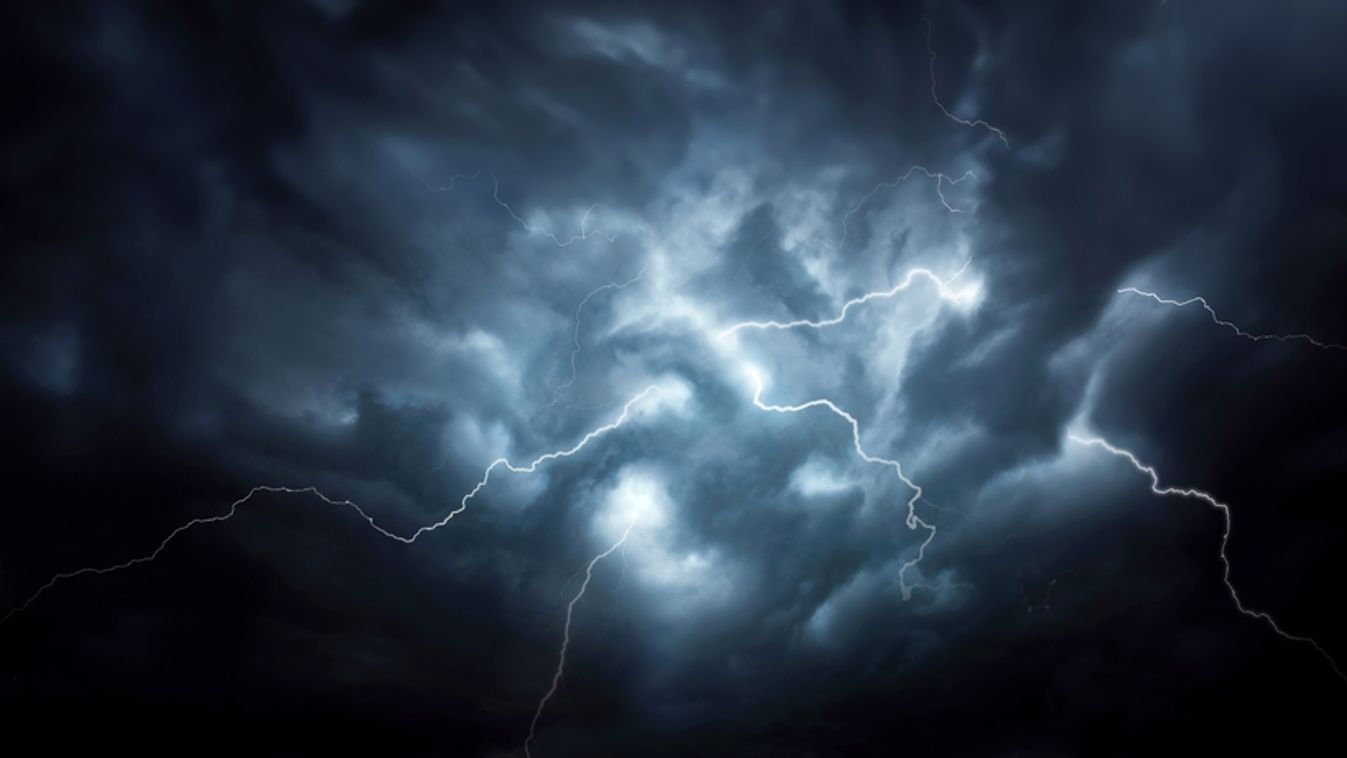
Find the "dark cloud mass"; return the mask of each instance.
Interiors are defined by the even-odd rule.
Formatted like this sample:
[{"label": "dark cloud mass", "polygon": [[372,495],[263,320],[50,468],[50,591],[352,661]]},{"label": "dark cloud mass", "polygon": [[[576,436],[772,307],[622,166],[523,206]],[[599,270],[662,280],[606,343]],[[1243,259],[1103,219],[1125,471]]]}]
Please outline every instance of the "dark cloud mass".
[{"label": "dark cloud mass", "polygon": [[[23,607],[0,622],[0,744],[5,754],[520,756],[570,623],[564,670],[527,746],[533,756],[1036,756],[1337,753],[1347,701],[1347,621],[1342,618],[1347,349],[1241,336],[1201,310],[1117,291],[1132,286],[1178,302],[1197,295],[1240,330],[1347,343],[1347,4],[1237,0],[865,3],[459,3],[314,1],[13,3],[0,12],[4,86],[0,370],[5,505],[0,533],[0,607]],[[1099,437],[1156,467],[1163,485],[1199,488],[1230,506],[1229,577],[1246,608],[1268,612],[1293,640],[1240,611],[1222,580],[1222,513],[1196,498],[1158,497],[1127,459],[1070,437]],[[225,513],[256,485],[318,489],[402,536],[467,508],[411,545],[384,537],[350,507],[304,493],[256,492],[225,521],[175,527]],[[852,299],[899,287],[824,327],[726,329],[741,322],[830,320]],[[49,578],[155,554],[155,560],[108,573]],[[923,487],[909,520],[911,488],[858,444]]]}]

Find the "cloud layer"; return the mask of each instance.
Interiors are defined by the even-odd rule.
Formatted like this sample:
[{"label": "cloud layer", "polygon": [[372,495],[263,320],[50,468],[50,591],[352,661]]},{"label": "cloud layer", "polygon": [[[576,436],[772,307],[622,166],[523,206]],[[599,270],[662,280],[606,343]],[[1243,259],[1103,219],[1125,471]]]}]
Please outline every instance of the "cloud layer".
[{"label": "cloud layer", "polygon": [[[408,546],[379,537],[359,515],[312,497],[261,494],[228,522],[183,534],[153,565],[62,585],[0,628],[0,691],[28,749],[88,739],[168,753],[182,732],[210,751],[503,755],[517,750],[555,665],[563,612],[587,563],[635,525],[622,547],[598,565],[575,619],[563,688],[540,719],[534,755],[1072,755],[1323,738],[1347,703],[1347,688],[1316,654],[1237,614],[1221,582],[1221,517],[1197,502],[1151,497],[1146,478],[1117,458],[1069,443],[1067,429],[1089,430],[1135,451],[1169,483],[1212,491],[1233,508],[1232,578],[1248,603],[1347,658],[1347,629],[1333,612],[1344,532],[1334,489],[1347,461],[1343,402],[1347,356],[1301,343],[1248,342],[1202,313],[1116,292],[1129,285],[1181,300],[1198,294],[1249,332],[1305,333],[1344,343],[1347,131],[1346,10],[1330,3],[1187,2],[1006,4],[521,4],[507,8],[330,0],[305,4],[168,6],[120,2],[3,11],[12,114],[4,127],[6,257],[0,326],[8,503],[0,536],[0,593],[15,606],[54,573],[145,555],[182,522],[219,513],[257,484],[321,488],[403,535],[446,516],[499,456],[521,466],[613,422],[646,386],[658,388],[584,449],[521,474],[500,469],[452,522]],[[855,453],[857,443],[922,486],[911,528],[908,485]],[[824,397],[857,419],[860,435],[828,408],[768,413]],[[828,321],[824,327],[726,329],[743,322]]]}]

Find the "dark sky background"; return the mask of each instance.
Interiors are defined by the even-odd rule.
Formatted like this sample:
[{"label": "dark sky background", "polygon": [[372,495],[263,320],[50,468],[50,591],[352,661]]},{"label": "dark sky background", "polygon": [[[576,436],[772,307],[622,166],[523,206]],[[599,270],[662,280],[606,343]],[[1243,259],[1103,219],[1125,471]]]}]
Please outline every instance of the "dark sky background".
[{"label": "dark sky background", "polygon": [[[867,3],[455,3],[318,0],[311,2],[13,2],[0,11],[3,276],[0,280],[0,607],[19,606],[54,574],[146,556],[178,525],[223,513],[255,485],[321,488],[403,535],[446,516],[498,455],[522,465],[612,421],[644,386],[660,387],[621,427],[529,475],[498,471],[460,517],[409,546],[382,537],[353,511],[305,494],[257,494],[229,520],[184,531],[150,564],[61,582],[0,625],[0,753],[25,754],[517,756],[557,662],[565,611],[589,561],[635,524],[625,545],[600,563],[575,614],[563,685],[541,716],[533,756],[1053,756],[1219,753],[1274,745],[1276,754],[1335,753],[1347,707],[1347,684],[1316,651],[1240,614],[1222,582],[1220,513],[1197,500],[1156,496],[1127,460],[1068,441],[1067,430],[1100,435],[1156,467],[1164,484],[1204,489],[1232,508],[1231,578],[1244,602],[1347,661],[1344,591],[1347,351],[1239,338],[1194,306],[1175,308],[1115,291],[1133,285],[1179,300],[1198,295],[1242,329],[1347,342],[1347,3],[1237,0]],[[938,528],[903,600],[901,570],[927,534],[904,525],[908,488],[855,454],[846,422],[822,409],[778,416],[754,407],[750,362],[765,375],[764,402],[790,405],[826,397],[857,417],[869,453],[898,460],[925,492],[917,514]],[[951,278],[970,298],[946,303],[926,279],[823,330],[718,332],[741,320],[827,319],[849,298],[895,285],[915,266]],[[913,164],[966,181],[928,180]]]}]

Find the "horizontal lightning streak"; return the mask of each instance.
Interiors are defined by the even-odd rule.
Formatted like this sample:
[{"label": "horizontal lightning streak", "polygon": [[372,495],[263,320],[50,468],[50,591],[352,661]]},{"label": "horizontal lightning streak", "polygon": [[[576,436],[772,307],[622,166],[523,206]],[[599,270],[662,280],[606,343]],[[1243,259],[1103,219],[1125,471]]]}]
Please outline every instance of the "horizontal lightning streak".
[{"label": "horizontal lightning streak", "polygon": [[927,25],[926,46],[929,57],[930,91],[933,100],[944,115],[953,121],[964,126],[976,128],[982,128],[997,137],[1005,147],[1009,149],[1007,137],[1002,130],[981,119],[972,121],[961,118],[949,111],[939,99],[935,72],[936,53],[932,46],[933,24],[928,16],[925,20]]},{"label": "horizontal lightning streak", "polygon": [[866,462],[892,468],[903,483],[911,489],[913,493],[907,502],[906,526],[911,530],[926,529],[929,533],[920,544],[916,557],[903,562],[899,572],[900,587],[904,600],[910,599],[912,589],[919,587],[931,588],[928,584],[909,584],[906,579],[906,573],[923,559],[927,548],[937,534],[937,528],[919,517],[916,512],[916,503],[923,498],[923,489],[906,475],[898,461],[873,456],[864,449],[861,440],[859,421],[827,398],[813,400],[795,405],[778,405],[764,403],[761,398],[764,387],[761,377],[755,377],[756,385],[753,397],[754,406],[764,411],[786,414],[798,413],[814,408],[824,408],[846,421],[851,426],[853,447],[860,458]]},{"label": "horizontal lightning streak", "polygon": [[1197,303],[1205,309],[1214,323],[1227,328],[1242,337],[1255,342],[1269,340],[1283,342],[1296,340],[1307,342],[1321,349],[1347,351],[1347,345],[1322,342],[1307,334],[1252,334],[1242,329],[1233,323],[1219,318],[1216,312],[1203,297],[1197,296],[1181,301],[1164,298],[1155,293],[1130,287],[1117,290],[1117,294],[1131,294],[1152,299],[1158,303],[1175,307],[1182,307]]},{"label": "horizontal lightning streak", "polygon": [[1199,489],[1161,486],[1160,479],[1156,469],[1141,462],[1135,454],[1128,450],[1113,445],[1102,438],[1080,436],[1068,432],[1069,439],[1077,444],[1099,447],[1114,455],[1125,459],[1137,470],[1147,475],[1151,480],[1150,491],[1157,496],[1176,496],[1200,500],[1221,512],[1224,522],[1219,554],[1223,565],[1223,581],[1235,606],[1240,613],[1251,618],[1265,622],[1277,635],[1288,640],[1309,645],[1328,662],[1335,674],[1347,683],[1347,678],[1337,662],[1314,638],[1287,633],[1270,614],[1245,607],[1231,580],[1231,565],[1227,550],[1232,524],[1231,511],[1228,505],[1217,500],[1211,495]]},{"label": "horizontal lightning streak", "polygon": [[400,535],[379,525],[374,517],[353,501],[331,498],[314,487],[255,486],[243,497],[235,501],[220,515],[192,519],[171,531],[151,553],[119,563],[100,567],[92,566],[54,575],[21,604],[10,609],[0,619],[0,625],[29,607],[51,588],[61,582],[82,576],[108,574],[155,560],[172,541],[194,527],[226,521],[234,517],[240,507],[259,493],[296,494],[313,494],[328,504],[348,507],[357,512],[372,529],[384,537],[405,544],[411,544],[425,534],[445,526],[468,507],[469,502],[489,483],[492,473],[500,467],[512,473],[534,473],[540,465],[555,460],[570,457],[580,452],[593,440],[617,429],[627,423],[634,405],[660,390],[657,385],[651,385],[627,401],[618,418],[587,433],[575,444],[569,448],[540,455],[525,465],[515,465],[505,458],[498,458],[490,463],[475,486],[461,498],[459,505],[438,521],[421,527],[408,536]]},{"label": "horizontal lightning streak", "polygon": [[[818,321],[802,319],[787,322],[771,321],[748,321],[732,325],[720,333],[719,337],[724,338],[745,329],[768,330],[789,330],[802,327],[818,329],[839,324],[845,320],[852,308],[865,304],[873,300],[890,298],[907,289],[919,278],[928,280],[935,284],[940,297],[944,300],[959,304],[973,295],[976,289],[971,287],[958,291],[952,290],[947,282],[927,268],[920,267],[909,270],[901,282],[887,290],[870,292],[847,301],[835,317]],[[964,273],[962,269],[955,277]]]},{"label": "horizontal lightning streak", "polygon": [[592,579],[594,569],[599,562],[618,550],[624,545],[637,521],[635,515],[628,524],[619,539],[605,550],[592,558],[584,568],[584,578],[578,590],[566,606],[562,644],[559,651],[559,658],[549,686],[537,705],[523,747],[526,758],[531,758],[531,745],[535,738],[537,725],[547,704],[559,688],[564,671],[568,649],[571,641],[571,628],[575,608],[584,596]]},{"label": "horizontal lightning streak", "polygon": [[500,197],[499,181],[494,173],[487,169],[480,169],[472,174],[456,174],[450,177],[449,184],[440,186],[431,185],[423,179],[417,177],[427,189],[433,192],[449,192],[455,189],[457,181],[461,179],[475,180],[484,174],[490,177],[493,185],[492,199],[502,208],[527,232],[547,236],[558,248],[565,248],[577,242],[586,240],[596,234],[611,243],[616,240],[616,236],[599,229],[589,230],[588,225],[589,218],[597,206],[592,204],[583,215],[580,222],[581,232],[564,240],[548,229],[533,225],[516,213],[512,207]]}]

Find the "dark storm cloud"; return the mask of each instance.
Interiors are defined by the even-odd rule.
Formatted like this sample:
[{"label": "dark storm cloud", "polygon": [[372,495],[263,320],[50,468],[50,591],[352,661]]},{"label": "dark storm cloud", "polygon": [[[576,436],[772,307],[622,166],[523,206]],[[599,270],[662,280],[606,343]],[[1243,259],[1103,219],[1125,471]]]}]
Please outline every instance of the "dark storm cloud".
[{"label": "dark storm cloud", "polygon": [[[6,79],[17,107],[4,126],[6,259],[0,340],[9,434],[3,594],[20,599],[53,572],[141,555],[185,518],[213,514],[260,482],[308,486],[357,500],[402,534],[446,514],[500,454],[518,462],[571,445],[651,382],[662,395],[575,460],[551,463],[533,477],[500,475],[451,527],[410,548],[376,538],[357,517],[311,499],[261,496],[236,520],[187,537],[155,568],[62,587],[3,630],[6,701],[32,721],[32,746],[71,712],[92,732],[164,750],[129,700],[183,729],[205,729],[207,713],[280,733],[273,750],[308,752],[328,738],[348,750],[501,755],[515,749],[553,665],[560,609],[578,586],[574,571],[614,540],[632,507],[651,524],[601,568],[577,618],[565,692],[543,718],[538,754],[1077,754],[1324,730],[1343,697],[1319,659],[1238,616],[1220,584],[1218,515],[1196,502],[1153,499],[1125,462],[1062,444],[1066,425],[1084,422],[1156,464],[1167,481],[1211,489],[1235,508],[1234,578],[1253,604],[1340,651],[1345,630],[1321,608],[1341,543],[1328,490],[1343,467],[1340,358],[1295,345],[1248,344],[1194,313],[1114,294],[1133,282],[1179,298],[1201,293],[1236,322],[1341,339],[1344,225],[1342,10],[1329,5],[1175,2],[1164,4],[717,4],[641,8],[607,3],[491,9],[458,3],[100,4],[6,10]],[[740,361],[767,372],[766,402],[789,404],[827,395],[859,418],[867,450],[901,460],[927,491],[918,512],[940,529],[904,603],[898,573],[925,534],[903,525],[908,492],[887,469],[858,461],[845,422],[821,408],[783,416],[756,410]],[[727,343],[714,333],[738,319],[825,319],[847,298],[895,285],[913,264],[948,276],[964,262],[982,297],[969,308],[943,304],[926,281],[823,332],[747,332]],[[944,117],[931,100],[924,16],[929,16],[942,102],[1005,130],[1011,145]],[[912,164],[977,178],[953,187],[918,176],[887,189]]]}]

